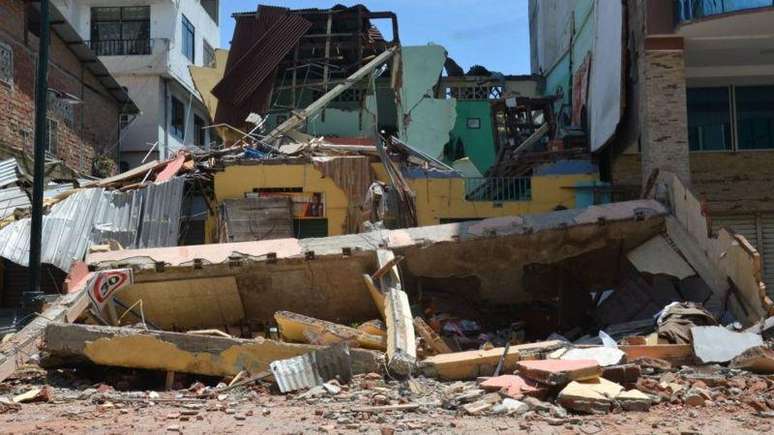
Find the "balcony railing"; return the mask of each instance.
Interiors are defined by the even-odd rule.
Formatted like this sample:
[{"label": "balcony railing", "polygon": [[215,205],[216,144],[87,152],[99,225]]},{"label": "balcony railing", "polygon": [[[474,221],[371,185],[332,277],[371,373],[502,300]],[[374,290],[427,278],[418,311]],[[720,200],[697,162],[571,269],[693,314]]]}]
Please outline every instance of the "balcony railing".
[{"label": "balcony railing", "polygon": [[677,6],[676,14],[677,23],[706,17],[740,11],[774,6],[774,0],[675,0]]},{"label": "balcony railing", "polygon": [[465,178],[465,199],[469,201],[493,201],[497,202],[514,201],[529,201],[531,198],[531,177],[472,177],[470,178]]},{"label": "balcony railing", "polygon": [[91,49],[99,56],[115,56],[138,55],[148,55],[152,54],[153,39],[138,39],[136,40],[92,40],[87,42]]}]

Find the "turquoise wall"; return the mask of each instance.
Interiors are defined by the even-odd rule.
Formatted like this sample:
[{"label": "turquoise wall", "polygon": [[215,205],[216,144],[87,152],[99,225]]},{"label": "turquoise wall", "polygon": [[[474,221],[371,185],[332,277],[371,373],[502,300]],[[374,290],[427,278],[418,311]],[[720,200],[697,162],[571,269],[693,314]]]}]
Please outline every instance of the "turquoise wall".
[{"label": "turquoise wall", "polygon": [[[493,165],[495,158],[495,144],[494,129],[492,121],[491,106],[489,101],[473,101],[459,100],[456,104],[456,121],[453,129],[450,134],[451,144],[456,144],[458,139],[463,143],[465,153],[480,172],[484,173]],[[480,118],[480,129],[475,129],[468,128],[467,123],[468,118]]]}]

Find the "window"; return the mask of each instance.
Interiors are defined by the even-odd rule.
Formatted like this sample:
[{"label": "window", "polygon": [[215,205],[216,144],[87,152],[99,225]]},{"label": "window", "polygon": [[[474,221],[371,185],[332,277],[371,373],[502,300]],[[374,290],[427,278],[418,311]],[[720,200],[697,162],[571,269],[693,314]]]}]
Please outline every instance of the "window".
[{"label": "window", "polygon": [[211,45],[205,40],[203,40],[203,65],[210,67],[215,67],[215,52]]},{"label": "window", "polygon": [[687,88],[688,133],[690,150],[695,151],[720,150],[730,150],[732,138],[729,88]]},{"label": "window", "polygon": [[175,97],[171,97],[171,119],[170,130],[173,136],[177,137],[179,139],[183,139],[185,135],[185,108],[182,102]]},{"label": "window", "polygon": [[479,118],[467,118],[467,120],[466,125],[468,129],[480,129],[481,127],[481,119]]},{"label": "window", "polygon": [[689,143],[691,151],[774,149],[774,86],[733,86],[710,88],[687,88],[687,106]]},{"label": "window", "polygon": [[195,63],[195,28],[183,14],[182,19],[182,53],[193,63]]},{"label": "window", "polygon": [[735,87],[735,93],[738,149],[769,149],[774,148],[774,86],[752,86],[748,87]]},{"label": "window", "polygon": [[136,7],[100,7],[91,9],[91,48],[100,56],[127,55],[151,55],[150,29],[150,6],[140,6]]},{"label": "window", "polygon": [[194,129],[195,133],[194,140],[194,145],[201,147],[206,147],[207,145],[206,135],[205,122],[200,116],[194,115]]},{"label": "window", "polygon": [[54,120],[49,118],[48,121],[48,135],[47,146],[46,151],[50,154],[55,156],[57,155],[58,137],[58,122]]},{"label": "window", "polygon": [[7,84],[12,85],[14,76],[13,57],[13,53],[12,48],[8,45],[4,43],[0,42],[0,82],[3,82]]}]

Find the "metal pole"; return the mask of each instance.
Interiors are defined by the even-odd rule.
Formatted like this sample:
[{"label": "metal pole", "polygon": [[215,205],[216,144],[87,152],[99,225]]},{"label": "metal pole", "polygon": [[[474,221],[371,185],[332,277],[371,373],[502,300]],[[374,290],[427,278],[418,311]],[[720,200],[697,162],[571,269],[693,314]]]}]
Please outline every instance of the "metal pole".
[{"label": "metal pole", "polygon": [[35,93],[35,123],[34,168],[30,245],[29,254],[29,285],[22,298],[22,314],[27,315],[35,311],[42,292],[40,290],[41,266],[42,217],[43,207],[44,173],[45,152],[47,143],[47,113],[49,42],[49,0],[40,0],[40,32]]}]

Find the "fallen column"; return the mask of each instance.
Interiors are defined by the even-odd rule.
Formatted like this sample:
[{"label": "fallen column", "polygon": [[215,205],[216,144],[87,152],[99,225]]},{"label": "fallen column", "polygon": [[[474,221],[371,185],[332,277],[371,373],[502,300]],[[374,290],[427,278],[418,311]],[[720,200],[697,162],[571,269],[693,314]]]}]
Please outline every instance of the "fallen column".
[{"label": "fallen column", "polygon": [[[287,343],[261,338],[251,340],[160,331],[54,322],[46,325],[44,349],[51,355],[45,363],[48,366],[76,361],[86,361],[101,365],[179,372],[215,376],[234,376],[242,371],[253,374],[268,370],[271,362],[301,355],[322,348],[312,345]],[[381,353],[362,349],[351,349],[352,369],[355,374],[361,373],[378,372],[383,364]]]},{"label": "fallen column", "polygon": [[280,333],[283,339],[295,342],[322,345],[330,345],[342,342],[347,342],[354,346],[383,351],[386,350],[385,337],[371,334],[354,328],[287,311],[278,311],[274,316],[279,328]]},{"label": "fallen column", "polygon": [[[390,371],[400,375],[410,375],[416,364],[416,342],[412,316],[407,294],[403,291],[397,266],[394,264],[380,276],[379,280],[384,297],[384,313],[387,330],[387,366]],[[377,256],[380,270],[386,265],[394,262],[395,257],[392,251],[383,249],[377,249]]]}]

